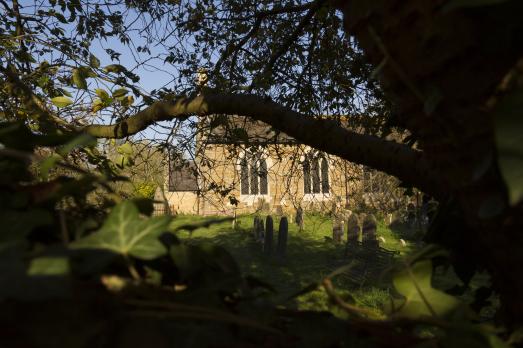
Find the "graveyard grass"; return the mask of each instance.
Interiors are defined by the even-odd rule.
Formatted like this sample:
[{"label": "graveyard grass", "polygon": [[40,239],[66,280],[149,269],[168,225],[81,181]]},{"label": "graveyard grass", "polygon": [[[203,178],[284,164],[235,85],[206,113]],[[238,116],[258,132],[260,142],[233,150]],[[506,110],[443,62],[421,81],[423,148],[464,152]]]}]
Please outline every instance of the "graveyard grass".
[{"label": "graveyard grass", "polygon": [[[339,266],[344,252],[344,245],[336,245],[330,239],[332,235],[332,222],[330,217],[309,214],[304,216],[304,230],[300,232],[297,225],[289,221],[289,236],[285,261],[278,260],[274,255],[270,256],[263,253],[261,244],[254,242],[252,231],[254,215],[239,216],[235,230],[230,222],[211,225],[209,228],[201,228],[190,233],[184,230],[176,232],[181,239],[189,243],[211,243],[222,246],[232,254],[245,274],[254,276],[269,283],[276,289],[275,302],[287,307],[311,310],[333,310],[323,289],[316,290],[295,298],[288,298],[312,283],[319,282]],[[390,301],[388,282],[380,281],[356,285],[339,277],[332,280],[342,298],[373,310],[380,316],[382,305]],[[395,232],[379,220],[377,234],[385,239],[385,243],[381,242],[379,246],[405,254],[414,247],[408,240],[406,248],[400,244],[401,231]],[[200,222],[207,219],[199,216],[180,215],[173,222],[172,228],[186,224]],[[274,217],[274,240],[276,244],[279,217]]]}]

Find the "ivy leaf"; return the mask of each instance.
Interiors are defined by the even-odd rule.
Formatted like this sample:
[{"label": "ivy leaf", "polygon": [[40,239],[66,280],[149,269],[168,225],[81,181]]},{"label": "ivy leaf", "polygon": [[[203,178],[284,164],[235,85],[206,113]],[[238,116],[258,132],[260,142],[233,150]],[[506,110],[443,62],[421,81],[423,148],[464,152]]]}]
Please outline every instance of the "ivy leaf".
[{"label": "ivy leaf", "polygon": [[393,282],[394,286],[398,293],[402,295],[405,299],[394,301],[395,313],[405,317],[416,318],[422,316],[434,316],[443,317],[448,315],[455,311],[461,304],[458,299],[432,287],[431,285],[432,271],[432,262],[429,260],[425,260],[416,263],[400,272],[394,277]]},{"label": "ivy leaf", "polygon": [[23,249],[18,246],[9,248],[4,250],[0,250],[0,299],[39,300],[46,300],[66,297],[70,295],[71,288],[68,275],[70,270],[68,258],[62,257],[50,257],[48,256],[33,258],[27,267],[25,260]]},{"label": "ivy leaf", "polygon": [[60,107],[65,107],[70,105],[73,104],[72,98],[71,100],[70,98],[63,96],[57,96],[59,97],[52,98],[51,101],[55,106]]},{"label": "ivy leaf", "polygon": [[43,256],[33,259],[30,264],[27,271],[27,275],[32,276],[63,276],[67,275],[70,271],[69,260],[67,257],[55,257]]},{"label": "ivy leaf", "polygon": [[116,206],[109,215],[100,230],[72,244],[73,248],[82,248],[108,249],[126,256],[133,256],[141,259],[148,260],[161,256],[167,253],[165,246],[159,241],[158,237],[167,230],[171,219],[166,216],[144,219],[140,218],[138,209],[132,201],[124,201]]},{"label": "ivy leaf", "polygon": [[496,107],[494,120],[495,124],[495,129],[496,143],[498,151],[498,161],[501,172],[508,190],[509,198],[512,205],[516,204],[523,199],[523,88],[519,88],[502,99]]}]

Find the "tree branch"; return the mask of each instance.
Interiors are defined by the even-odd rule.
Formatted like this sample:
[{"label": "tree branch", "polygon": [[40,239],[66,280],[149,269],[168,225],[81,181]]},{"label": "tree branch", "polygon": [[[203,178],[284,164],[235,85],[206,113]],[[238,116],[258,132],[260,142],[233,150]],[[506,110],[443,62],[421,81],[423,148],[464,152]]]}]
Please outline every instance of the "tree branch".
[{"label": "tree branch", "polygon": [[236,115],[246,116],[264,122],[294,138],[299,142],[356,163],[363,164],[396,176],[401,180],[414,186],[436,197],[442,197],[443,190],[441,182],[432,169],[431,165],[424,156],[422,152],[392,141],[388,141],[369,135],[359,134],[342,127],[337,123],[331,120],[314,118],[300,113],[267,99],[251,94],[229,94],[206,92],[194,97],[180,97],[170,102],[166,101],[159,101],[133,116],[114,125],[91,125],[84,128],[86,132],[96,137],[105,138],[122,138],[136,133],[143,130],[156,122],[177,119],[184,119],[192,115],[204,116],[217,114]]}]

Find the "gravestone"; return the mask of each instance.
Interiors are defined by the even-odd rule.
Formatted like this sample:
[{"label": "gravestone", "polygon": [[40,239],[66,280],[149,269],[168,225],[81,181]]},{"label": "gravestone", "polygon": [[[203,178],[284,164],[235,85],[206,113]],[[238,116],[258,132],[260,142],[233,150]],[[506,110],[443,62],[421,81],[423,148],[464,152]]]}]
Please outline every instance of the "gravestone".
[{"label": "gravestone", "polygon": [[344,223],[343,219],[336,217],[335,217],[333,221],[333,233],[332,237],[334,242],[339,244],[342,240],[344,228]]},{"label": "gravestone", "polygon": [[262,218],[260,217],[258,221],[258,225],[257,236],[256,240],[259,242],[263,242],[264,240],[265,229],[264,228],[264,222]]},{"label": "gravestone", "polygon": [[253,230],[253,235],[254,239],[258,242],[263,241],[264,231],[264,225],[263,220],[260,216],[256,216],[254,217]]},{"label": "gravestone", "polygon": [[255,216],[254,218],[253,225],[253,236],[255,240],[257,239],[257,235],[259,227],[259,222],[260,218],[259,216]]},{"label": "gravestone", "polygon": [[267,255],[272,253],[273,241],[273,233],[274,235],[273,228],[273,220],[271,216],[270,215],[266,217],[265,230],[264,247],[264,251]]},{"label": "gravestone", "polygon": [[297,208],[295,222],[298,225],[300,233],[302,230],[303,232],[303,209],[300,207]]},{"label": "gravestone", "polygon": [[377,221],[373,214],[368,214],[365,218],[363,222],[362,231],[362,245],[370,247],[378,247],[379,245],[377,238]]},{"label": "gravestone", "polygon": [[358,243],[360,232],[360,227],[358,218],[356,214],[351,214],[348,219],[347,222],[347,243],[351,245],[355,245]]},{"label": "gravestone", "polygon": [[278,234],[277,253],[279,257],[284,258],[286,253],[287,242],[288,236],[288,222],[287,217],[283,216],[280,221]]}]

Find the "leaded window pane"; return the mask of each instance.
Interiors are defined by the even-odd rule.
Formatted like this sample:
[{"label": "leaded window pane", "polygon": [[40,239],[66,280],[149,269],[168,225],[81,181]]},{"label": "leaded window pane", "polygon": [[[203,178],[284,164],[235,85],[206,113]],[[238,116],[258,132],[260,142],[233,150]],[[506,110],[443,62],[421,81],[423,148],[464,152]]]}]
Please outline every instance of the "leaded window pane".
[{"label": "leaded window pane", "polygon": [[311,160],[312,164],[311,168],[312,186],[312,193],[320,193],[320,170],[318,160],[319,159],[315,158]]},{"label": "leaded window pane", "polygon": [[247,161],[244,157],[241,161],[241,175],[240,179],[241,183],[241,194],[246,195],[250,194],[249,193],[249,171]]},{"label": "leaded window pane", "polygon": [[250,174],[250,194],[251,194],[255,195],[259,193],[259,178],[258,165],[256,160],[255,159],[251,161]]},{"label": "leaded window pane", "polygon": [[267,164],[265,159],[261,159],[260,162],[259,176],[260,182],[260,194],[264,195],[268,194],[268,177]]},{"label": "leaded window pane", "polygon": [[308,159],[305,159],[304,163],[303,164],[303,169],[304,189],[304,194],[310,194],[311,192],[311,182],[310,167],[310,163]]},{"label": "leaded window pane", "polygon": [[321,178],[322,192],[325,194],[329,193],[330,189],[329,178],[328,172],[329,172],[328,162],[325,158],[321,158]]}]

